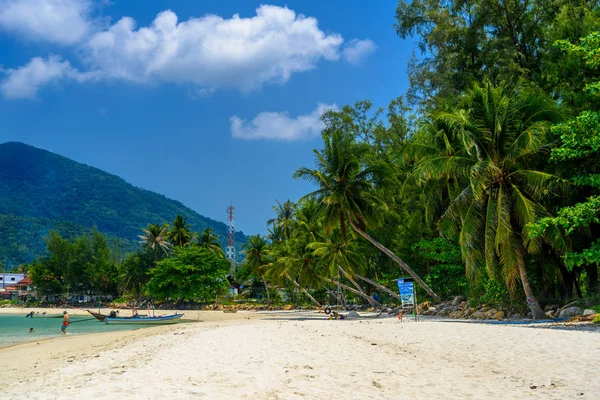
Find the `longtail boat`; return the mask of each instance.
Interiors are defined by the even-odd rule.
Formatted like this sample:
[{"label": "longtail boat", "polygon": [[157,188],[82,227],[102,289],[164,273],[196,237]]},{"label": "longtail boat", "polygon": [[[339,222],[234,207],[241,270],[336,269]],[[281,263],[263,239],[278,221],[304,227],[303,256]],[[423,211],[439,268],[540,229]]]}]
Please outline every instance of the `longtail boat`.
[{"label": "longtail boat", "polygon": [[154,324],[156,325],[177,323],[180,318],[185,314],[182,313],[180,314],[175,314],[160,316],[146,316],[142,315],[130,317],[111,317],[109,316],[104,319],[105,324],[137,324],[141,325],[148,324]]},{"label": "longtail boat", "polygon": [[101,322],[105,322],[105,319],[110,316],[109,315],[93,312],[89,310],[87,310],[88,313],[97,319]]}]

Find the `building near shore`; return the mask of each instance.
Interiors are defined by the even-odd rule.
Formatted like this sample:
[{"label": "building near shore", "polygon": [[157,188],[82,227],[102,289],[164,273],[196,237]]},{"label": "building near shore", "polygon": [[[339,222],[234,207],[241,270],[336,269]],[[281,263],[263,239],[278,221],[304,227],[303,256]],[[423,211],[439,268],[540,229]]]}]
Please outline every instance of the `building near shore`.
[{"label": "building near shore", "polygon": [[25,278],[25,274],[13,273],[0,273],[0,288],[5,288],[8,286],[13,286]]}]

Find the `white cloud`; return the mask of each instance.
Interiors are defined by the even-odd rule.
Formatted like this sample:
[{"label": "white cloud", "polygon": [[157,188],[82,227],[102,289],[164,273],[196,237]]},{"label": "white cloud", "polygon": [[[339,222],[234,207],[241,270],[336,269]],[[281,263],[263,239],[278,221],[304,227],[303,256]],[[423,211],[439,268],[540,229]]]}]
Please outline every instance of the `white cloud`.
[{"label": "white cloud", "polygon": [[342,53],[344,60],[352,64],[359,64],[362,60],[375,51],[376,47],[375,43],[369,39],[363,40],[355,39],[351,39],[345,47]]},{"label": "white cloud", "polygon": [[320,118],[323,113],[329,110],[337,110],[337,105],[318,104],[317,108],[311,113],[293,118],[286,112],[263,112],[257,115],[252,121],[248,122],[234,115],[230,118],[232,135],[234,138],[251,139],[268,139],[288,141],[311,138],[317,136],[323,129],[324,125]]},{"label": "white cloud", "polygon": [[267,82],[286,82],[293,73],[314,69],[320,59],[334,61],[339,58],[339,47],[344,40],[337,34],[326,34],[318,28],[316,19],[302,16],[289,9],[275,6],[262,5],[256,11],[256,16],[241,19],[237,14],[228,20],[212,14],[179,22],[176,14],[170,10],[159,13],[150,26],[136,29],[134,19],[124,17],[106,31],[94,34],[84,48],[86,59],[92,68],[102,71],[106,77],[138,82],[155,82],[189,83],[207,87],[226,87],[249,91]]},{"label": "white cloud", "polygon": [[7,76],[0,84],[0,91],[4,97],[8,99],[29,98],[36,98],[39,88],[45,85],[62,81],[69,80],[85,81],[93,78],[93,74],[81,73],[71,66],[68,61],[64,61],[58,56],[52,55],[45,59],[38,57],[33,58],[25,65],[17,69],[11,69],[3,71]]},{"label": "white cloud", "polygon": [[91,0],[0,0],[0,27],[7,31],[35,40],[52,42],[67,45],[78,43],[87,35],[91,27],[90,16],[93,5]]},{"label": "white cloud", "polygon": [[[34,58],[26,65],[18,69],[8,71],[9,76],[1,83],[5,97],[34,97],[41,85],[67,78],[83,81],[93,78],[99,80],[118,80],[142,84],[173,83],[191,86],[188,91],[196,97],[209,97],[218,89],[227,88],[248,92],[269,83],[286,83],[293,74],[314,69],[322,60],[334,62],[343,56],[347,61],[355,63],[374,49],[375,45],[369,40],[351,40],[342,52],[343,37],[335,33],[327,34],[319,28],[317,19],[299,14],[285,7],[262,5],[256,9],[256,15],[245,19],[236,14],[228,20],[212,14],[179,22],[176,13],[169,10],[159,13],[150,25],[138,28],[132,18],[124,17],[105,30],[92,29],[92,20],[88,18],[92,5],[91,0],[0,0],[0,26],[33,37],[74,44],[81,63],[88,72],[82,73],[73,69],[68,62],[54,58],[46,60]],[[18,79],[36,70],[40,78],[29,83]]]}]

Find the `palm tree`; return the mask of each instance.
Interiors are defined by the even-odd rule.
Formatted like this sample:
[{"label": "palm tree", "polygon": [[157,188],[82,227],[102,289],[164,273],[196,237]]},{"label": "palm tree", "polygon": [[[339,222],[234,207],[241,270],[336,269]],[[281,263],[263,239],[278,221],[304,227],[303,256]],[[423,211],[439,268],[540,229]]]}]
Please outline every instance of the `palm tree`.
[{"label": "palm tree", "polygon": [[167,255],[171,246],[168,240],[168,236],[167,227],[164,225],[153,224],[149,224],[147,228],[142,230],[144,234],[137,236],[142,240],[139,242],[143,244],[154,251],[154,258],[156,262],[158,259],[158,251],[162,250],[166,256]]},{"label": "palm tree", "polygon": [[295,205],[289,200],[288,200],[282,204],[277,200],[276,201],[277,204],[272,208],[276,213],[276,218],[271,219],[267,221],[267,224],[270,225],[276,226],[281,228],[283,237],[285,239],[289,239],[291,232],[292,226],[294,222],[294,211]]},{"label": "palm tree", "polygon": [[[544,312],[535,298],[525,266],[526,255],[540,251],[541,241],[537,239],[529,239],[526,233],[526,226],[549,214],[540,201],[552,191],[552,185],[558,181],[555,177],[537,169],[548,156],[548,136],[550,123],[561,120],[562,115],[551,101],[539,97],[519,85],[512,86],[504,84],[496,87],[488,82],[481,86],[475,86],[466,96],[459,109],[453,112],[440,113],[436,117],[447,129],[446,136],[453,138],[456,152],[449,154],[442,153],[421,159],[417,171],[423,179],[438,179],[445,176],[454,178],[463,185],[452,199],[442,218],[442,227],[447,234],[458,234],[468,276],[475,277],[484,265],[491,278],[503,278],[510,290],[520,281],[534,318],[545,318]],[[548,232],[543,239],[558,248],[564,248],[564,240],[557,229]]]},{"label": "palm tree", "polygon": [[375,215],[374,209],[382,202],[374,195],[376,184],[382,183],[388,171],[380,165],[365,166],[363,162],[369,149],[365,143],[357,143],[350,135],[337,131],[323,134],[324,146],[322,151],[315,150],[317,169],[300,168],[294,173],[294,178],[303,178],[316,184],[319,188],[306,196],[319,200],[324,208],[324,227],[330,233],[334,226],[339,226],[343,239],[347,241],[347,223],[359,234],[391,258],[413,277],[427,292],[434,299],[439,302],[440,298],[429,287],[412,269],[391,251],[367,234],[365,230],[368,223],[372,223]]},{"label": "palm tree", "polygon": [[313,254],[319,260],[318,264],[323,268],[322,274],[331,278],[338,277],[340,273],[346,277],[356,288],[355,292],[368,301],[371,306],[377,306],[375,300],[365,294],[363,288],[354,280],[352,276],[358,273],[363,273],[360,268],[365,266],[365,260],[359,244],[355,241],[351,240],[343,241],[339,230],[335,230],[332,235],[328,235],[327,239],[310,243],[308,248],[313,250]]},{"label": "palm tree", "polygon": [[265,238],[258,234],[257,235],[253,235],[248,238],[248,242],[244,246],[246,256],[244,262],[245,266],[262,280],[265,287],[267,297],[268,305],[270,305],[270,296],[268,286],[265,277],[265,273],[269,263],[268,250],[269,252],[269,245]]},{"label": "palm tree", "polygon": [[183,218],[181,215],[177,215],[169,231],[169,238],[175,246],[180,246],[180,247],[188,245],[191,241],[193,237],[190,227],[187,223],[187,217]]},{"label": "palm tree", "polygon": [[225,258],[225,254],[222,248],[220,243],[218,234],[213,233],[211,227],[207,227],[200,235],[198,239],[198,246],[206,248],[210,250],[215,254],[224,258]]}]

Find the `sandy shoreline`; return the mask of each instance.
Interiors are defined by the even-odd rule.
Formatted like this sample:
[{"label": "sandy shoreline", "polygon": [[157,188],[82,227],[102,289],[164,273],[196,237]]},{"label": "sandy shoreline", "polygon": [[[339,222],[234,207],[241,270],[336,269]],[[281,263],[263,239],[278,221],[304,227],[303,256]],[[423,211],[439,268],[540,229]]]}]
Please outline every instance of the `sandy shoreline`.
[{"label": "sandy shoreline", "polygon": [[497,398],[596,399],[600,390],[597,373],[600,369],[600,335],[596,332],[578,332],[494,325],[433,322],[400,322],[393,318],[350,321],[328,321],[320,314],[306,312],[238,313],[191,311],[189,317],[204,322],[54,339],[45,342],[14,346],[0,351],[4,382],[12,382],[2,391],[5,397],[38,399],[59,398],[87,399],[92,398],[257,398],[261,399],[316,398],[380,398],[399,399]]}]

